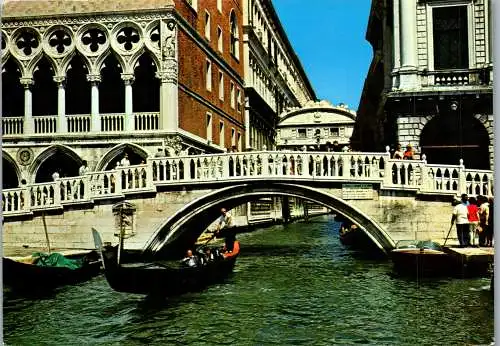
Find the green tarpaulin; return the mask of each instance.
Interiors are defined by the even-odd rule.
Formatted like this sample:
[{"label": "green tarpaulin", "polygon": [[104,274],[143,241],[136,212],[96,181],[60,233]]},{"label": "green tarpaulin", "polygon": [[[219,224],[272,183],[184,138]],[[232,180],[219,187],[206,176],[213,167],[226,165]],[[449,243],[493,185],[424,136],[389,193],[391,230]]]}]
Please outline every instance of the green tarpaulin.
[{"label": "green tarpaulin", "polygon": [[68,259],[63,255],[59,253],[53,253],[49,254],[45,253],[33,253],[31,257],[36,258],[35,265],[45,267],[49,266],[58,267],[66,267],[70,269],[77,269],[82,267],[83,263],[82,259]]}]

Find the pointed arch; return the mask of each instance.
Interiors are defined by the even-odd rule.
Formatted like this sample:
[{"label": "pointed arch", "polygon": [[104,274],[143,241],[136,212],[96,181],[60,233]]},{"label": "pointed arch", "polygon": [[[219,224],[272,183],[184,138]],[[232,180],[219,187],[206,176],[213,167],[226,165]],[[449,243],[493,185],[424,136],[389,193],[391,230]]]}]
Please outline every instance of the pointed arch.
[{"label": "pointed arch", "polygon": [[90,114],[91,110],[91,86],[87,79],[87,74],[89,73],[89,69],[84,57],[80,54],[76,52],[67,63],[65,72],[66,76],[65,99],[66,97],[66,114]]},{"label": "pointed arch", "polygon": [[141,146],[134,143],[122,143],[115,146],[108,151],[99,161],[96,166],[95,171],[101,171],[114,168],[117,161],[121,160],[123,155],[127,152],[131,164],[139,164],[141,160],[145,160],[149,157],[149,153],[143,148]]},{"label": "pointed arch", "polygon": [[114,54],[109,54],[104,60],[100,68],[101,80],[99,87],[99,107],[100,113],[125,113],[125,84],[121,77],[121,73],[124,71],[123,64]]},{"label": "pointed arch", "polygon": [[158,69],[150,53],[145,52],[139,56],[133,66],[133,69],[135,80],[132,86],[133,90],[133,112],[159,112],[160,108],[160,80],[155,76]]},{"label": "pointed arch", "polygon": [[[43,182],[52,181],[52,175],[57,169],[61,177],[68,176],[77,176],[79,168],[83,162],[83,159],[71,148],[67,146],[59,144],[55,144],[50,146],[36,156],[29,171],[32,182]],[[60,164],[64,161],[64,165]]]},{"label": "pointed arch", "polygon": [[19,167],[17,163],[13,157],[10,154],[4,150],[2,150],[2,189],[6,189],[19,187],[21,179],[21,172]]},{"label": "pointed arch", "polygon": [[20,117],[24,116],[24,89],[20,81],[22,75],[22,71],[17,61],[11,56],[2,67],[2,99],[9,102],[3,102],[2,107],[2,117]]},{"label": "pointed arch", "polygon": [[58,104],[58,98],[57,85],[53,78],[55,75],[56,68],[50,59],[46,56],[42,56],[33,69],[33,77],[34,83],[32,87],[32,112],[33,116],[56,115],[58,114],[57,106]]}]

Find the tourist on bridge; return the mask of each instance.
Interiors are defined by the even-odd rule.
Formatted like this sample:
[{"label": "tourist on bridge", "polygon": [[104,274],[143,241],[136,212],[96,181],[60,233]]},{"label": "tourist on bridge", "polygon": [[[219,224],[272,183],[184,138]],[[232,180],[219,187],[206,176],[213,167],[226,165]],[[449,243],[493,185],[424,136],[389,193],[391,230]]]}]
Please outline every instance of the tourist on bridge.
[{"label": "tourist on bridge", "polygon": [[403,154],[403,159],[409,160],[413,160],[414,158],[414,152],[412,147],[411,144],[408,144],[404,153]]},{"label": "tourist on bridge", "polygon": [[456,222],[457,236],[460,246],[461,247],[465,247],[470,246],[469,222],[468,215],[468,207],[467,209],[468,202],[468,198],[467,194],[461,194],[461,202],[454,207],[451,222],[452,226],[454,222]]},{"label": "tourist on bridge", "polygon": [[393,159],[403,159],[403,157],[404,153],[403,153],[401,148],[401,144],[398,143],[396,147],[396,149],[393,155]]},{"label": "tourist on bridge", "polygon": [[86,165],[88,165],[86,160],[83,160],[82,164],[79,169],[79,176],[81,176],[85,175],[88,171],[88,166]]},{"label": "tourist on bridge", "polygon": [[120,164],[122,167],[126,167],[130,166],[130,162],[128,158],[128,154],[126,153],[125,153],[121,161],[120,160]]},{"label": "tourist on bridge", "polygon": [[468,211],[469,229],[470,234],[471,238],[471,245],[474,246],[479,244],[476,244],[476,237],[480,236],[479,235],[478,233],[479,217],[479,209],[477,203],[477,201],[475,197],[470,197],[469,199],[469,203],[467,207]]}]

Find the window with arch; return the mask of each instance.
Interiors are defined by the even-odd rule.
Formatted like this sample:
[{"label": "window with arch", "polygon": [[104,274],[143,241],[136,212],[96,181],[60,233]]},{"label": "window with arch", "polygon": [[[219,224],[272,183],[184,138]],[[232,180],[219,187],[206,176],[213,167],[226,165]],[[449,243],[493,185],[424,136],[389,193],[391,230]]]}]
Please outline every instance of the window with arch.
[{"label": "window with arch", "polygon": [[239,36],[237,19],[234,10],[232,10],[230,16],[230,53],[239,60]]}]

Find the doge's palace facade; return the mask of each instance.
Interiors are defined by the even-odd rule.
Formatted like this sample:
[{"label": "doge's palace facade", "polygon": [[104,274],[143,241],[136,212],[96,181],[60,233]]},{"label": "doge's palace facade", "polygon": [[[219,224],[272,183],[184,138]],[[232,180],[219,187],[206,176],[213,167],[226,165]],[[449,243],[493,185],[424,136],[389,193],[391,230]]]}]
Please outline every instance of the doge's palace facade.
[{"label": "doge's palace facade", "polygon": [[[242,44],[230,38],[241,23],[241,13],[232,1],[222,1],[222,7],[212,16],[212,29],[225,36],[225,43],[207,39],[207,20],[211,2],[177,0],[65,1],[10,1],[3,4],[1,32],[3,101],[2,122],[4,188],[15,187],[20,184],[49,181],[55,169],[63,176],[75,176],[83,160],[88,161],[90,170],[112,169],[125,153],[133,164],[138,164],[155,154],[172,155],[222,151],[231,143],[230,136],[238,133],[239,140],[244,141],[244,123],[241,115],[230,104],[230,96],[223,103],[220,96],[226,92],[225,84],[212,86],[212,75],[223,75],[225,83],[243,92],[243,62],[231,60],[229,44]],[[212,138],[212,122],[220,130]],[[225,44],[229,47],[224,54],[216,50]]]}]

